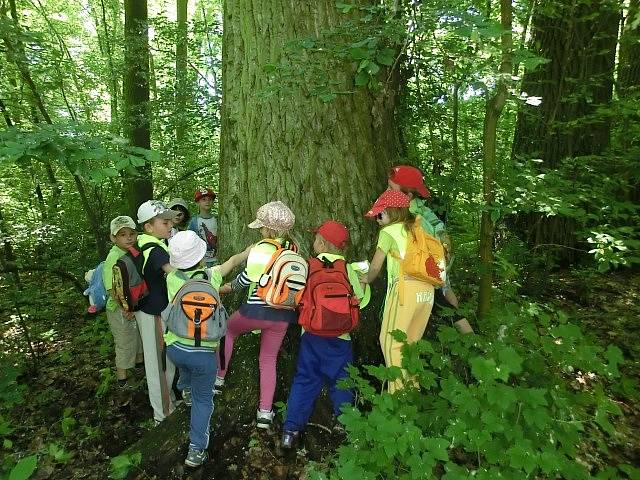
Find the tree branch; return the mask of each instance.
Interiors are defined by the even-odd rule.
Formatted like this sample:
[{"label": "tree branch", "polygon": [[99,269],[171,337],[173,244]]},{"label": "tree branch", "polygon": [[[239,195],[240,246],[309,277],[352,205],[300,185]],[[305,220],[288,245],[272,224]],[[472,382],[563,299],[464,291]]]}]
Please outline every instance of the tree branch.
[{"label": "tree branch", "polygon": [[177,185],[177,183],[202,170],[207,167],[205,166],[201,166],[196,168],[181,175],[181,176],[174,180],[174,184],[158,194],[157,195],[158,198],[162,198],[175,189]]}]

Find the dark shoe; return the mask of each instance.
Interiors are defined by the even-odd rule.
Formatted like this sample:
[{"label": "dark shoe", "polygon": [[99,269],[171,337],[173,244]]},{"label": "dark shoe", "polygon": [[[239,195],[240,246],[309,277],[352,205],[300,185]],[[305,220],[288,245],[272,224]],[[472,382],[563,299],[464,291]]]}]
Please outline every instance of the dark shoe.
[{"label": "dark shoe", "polygon": [[190,447],[189,451],[184,463],[188,466],[193,467],[197,467],[203,464],[208,458],[208,454],[206,450],[198,450]]},{"label": "dark shoe", "polygon": [[117,382],[118,388],[122,389],[120,390],[125,390],[129,388],[129,384],[127,380],[128,379],[118,379]]},{"label": "dark shoe", "polygon": [[136,363],[134,367],[134,371],[135,375],[141,377],[145,375],[145,371],[144,362],[140,362],[142,363]]},{"label": "dark shoe", "polygon": [[300,434],[296,431],[292,431],[284,430],[282,437],[282,447],[285,449],[292,449],[297,446]]}]

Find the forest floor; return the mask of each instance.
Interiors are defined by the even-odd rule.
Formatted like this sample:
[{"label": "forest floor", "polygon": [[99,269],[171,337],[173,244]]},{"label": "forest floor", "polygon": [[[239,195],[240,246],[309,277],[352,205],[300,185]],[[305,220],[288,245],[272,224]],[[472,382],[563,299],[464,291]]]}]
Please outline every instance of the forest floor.
[{"label": "forest floor", "polygon": [[[85,309],[79,298],[75,304],[57,303],[56,320],[51,326],[56,332],[51,342],[42,347],[37,373],[24,375],[18,380],[27,386],[23,403],[0,416],[0,435],[11,442],[11,451],[39,454],[38,469],[32,478],[37,480],[58,479],[103,479],[109,477],[110,462],[152,429],[152,412],[148,402],[143,378],[133,379],[131,388],[122,391],[116,386],[111,369],[111,346],[104,316],[78,318],[77,312]],[[177,452],[175,466],[160,473],[132,468],[127,478],[146,479],[306,479],[305,469],[310,462],[326,462],[344,438],[344,433],[330,425],[315,424],[309,427],[304,450],[284,452],[279,446],[279,425],[271,431],[261,431],[251,423],[228,433],[213,427],[210,451],[212,458],[202,468],[191,470],[180,464],[186,452],[186,436],[182,452]],[[584,332],[602,344],[614,343],[623,351],[627,361],[622,370],[631,378],[640,378],[640,322],[640,273],[626,271],[604,276],[584,276],[566,272],[554,274],[535,289],[535,299],[563,309],[573,321],[580,324]],[[640,406],[620,399],[619,404],[625,416],[615,423],[621,435],[609,451],[612,461],[640,465]],[[6,439],[2,456],[7,454]]]}]

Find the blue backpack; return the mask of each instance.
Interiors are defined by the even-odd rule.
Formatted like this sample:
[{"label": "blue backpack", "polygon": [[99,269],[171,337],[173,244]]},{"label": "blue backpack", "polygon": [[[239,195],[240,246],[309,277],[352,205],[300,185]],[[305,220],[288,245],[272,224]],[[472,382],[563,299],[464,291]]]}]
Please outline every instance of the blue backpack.
[{"label": "blue backpack", "polygon": [[95,307],[95,311],[99,311],[105,308],[108,296],[103,281],[104,260],[95,268],[91,277],[88,288],[84,291],[84,295],[89,297],[91,305]]}]

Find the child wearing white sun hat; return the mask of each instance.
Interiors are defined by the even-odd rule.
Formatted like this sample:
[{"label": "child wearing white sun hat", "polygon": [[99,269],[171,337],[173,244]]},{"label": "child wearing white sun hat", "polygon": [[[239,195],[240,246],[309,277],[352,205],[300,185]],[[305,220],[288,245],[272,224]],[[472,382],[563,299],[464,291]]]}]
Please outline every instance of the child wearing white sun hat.
[{"label": "child wearing white sun hat", "polygon": [[[213,411],[213,390],[217,367],[216,351],[219,343],[201,340],[199,345],[193,340],[183,338],[168,330],[164,336],[168,356],[179,369],[178,389],[182,390],[185,403],[191,406],[190,437],[189,451],[185,461],[186,466],[196,467],[202,464],[207,458],[210,418]],[[250,249],[229,258],[225,263],[209,268],[205,268],[205,256],[208,245],[193,230],[179,231],[169,242],[170,265],[176,269],[167,275],[167,289],[169,302],[173,301],[174,297],[183,285],[190,279],[199,277],[210,281],[215,290],[219,290],[224,276],[246,261]]]}]

